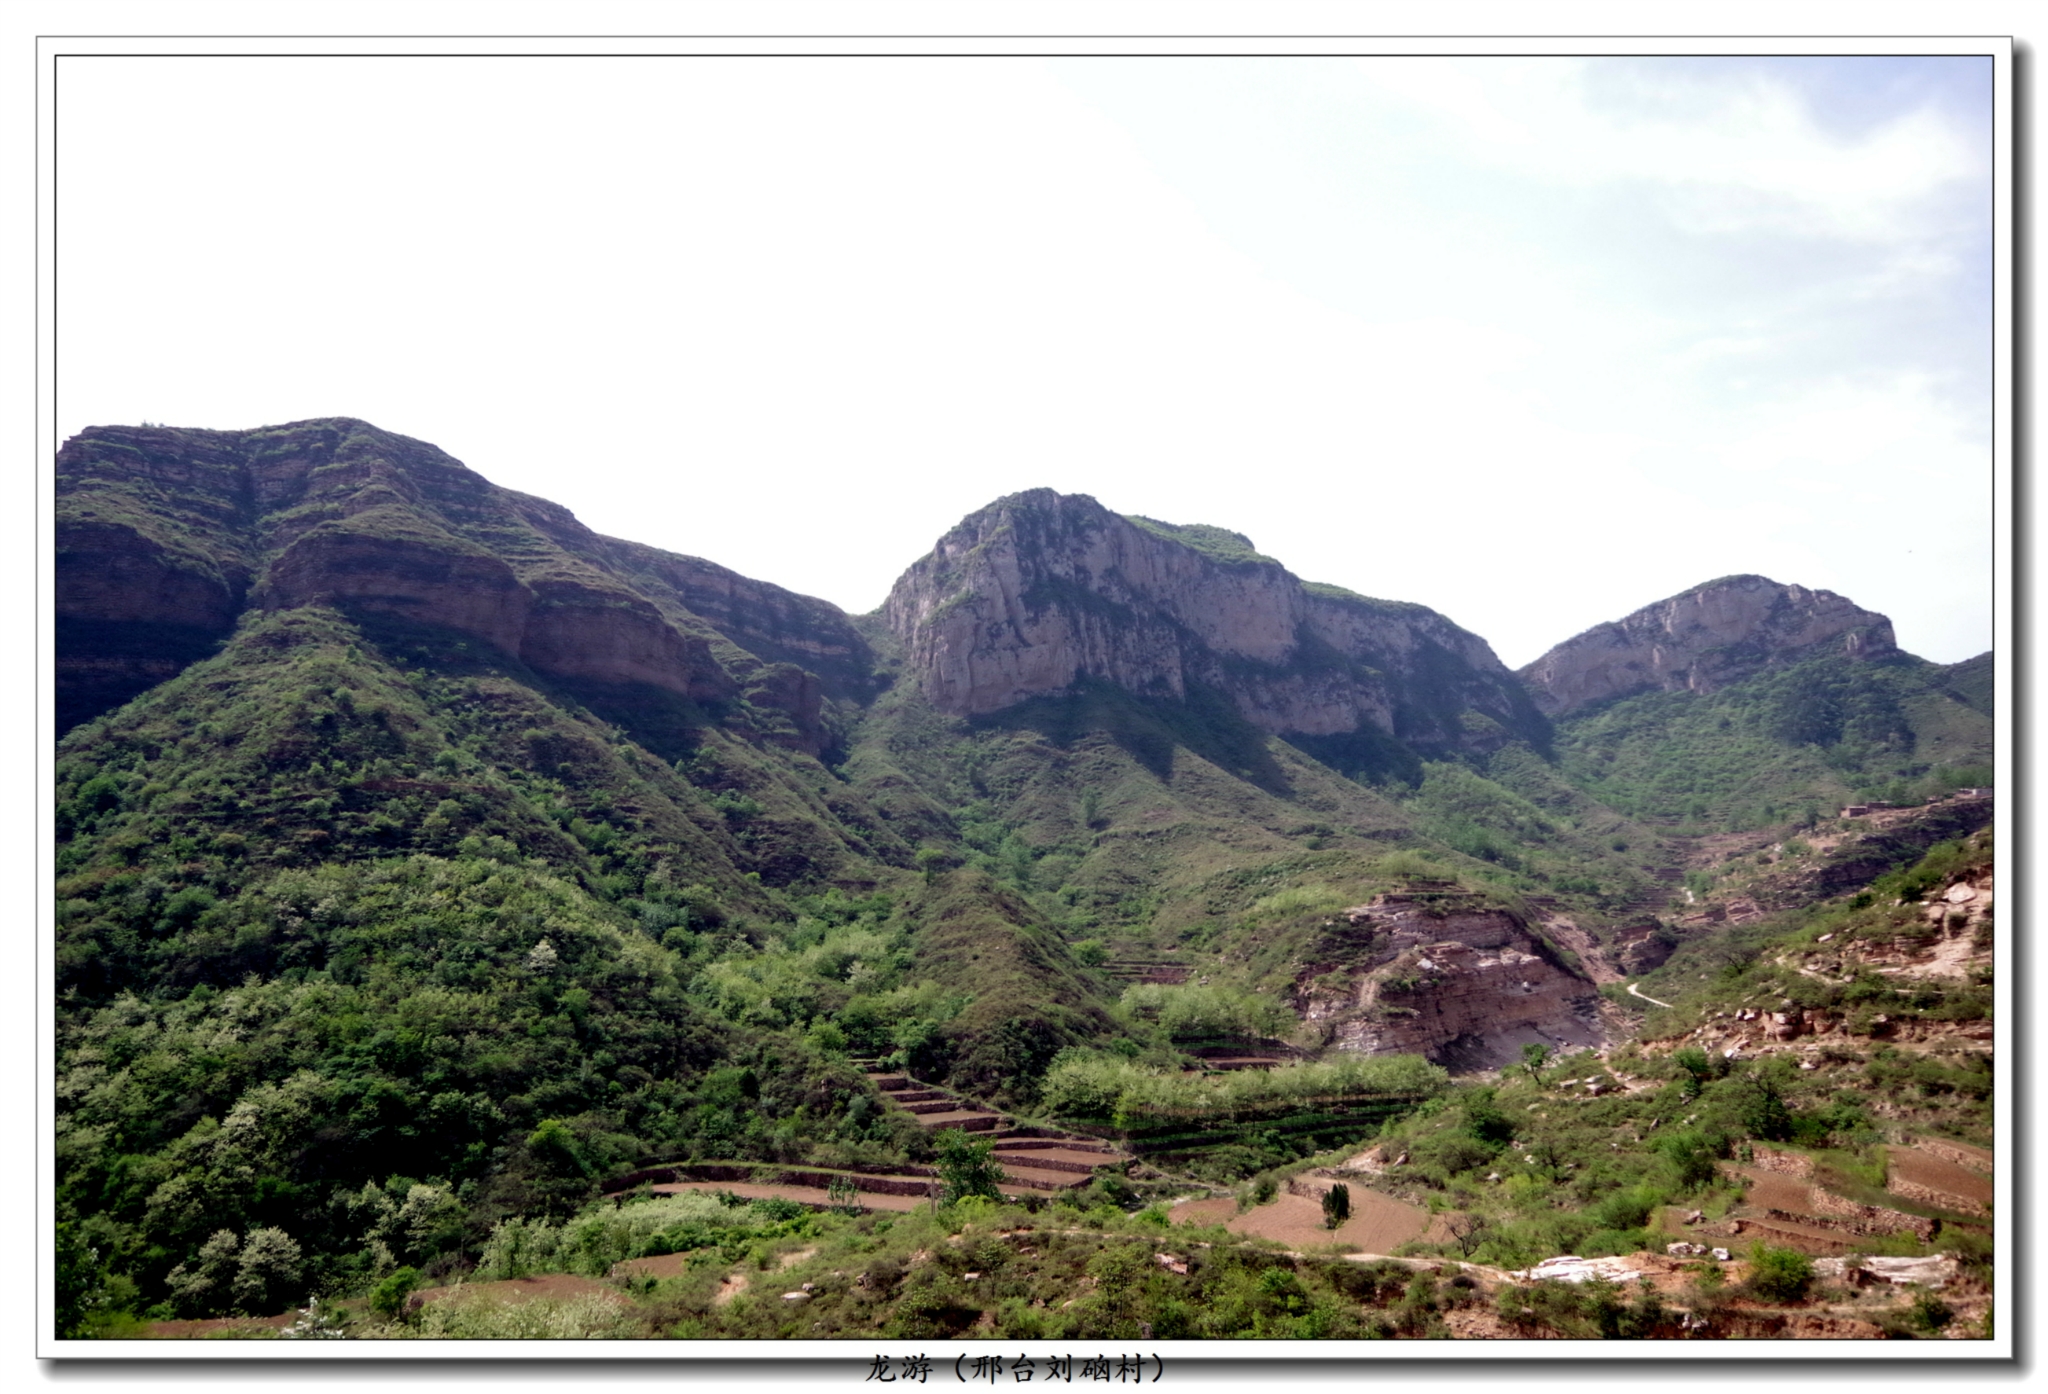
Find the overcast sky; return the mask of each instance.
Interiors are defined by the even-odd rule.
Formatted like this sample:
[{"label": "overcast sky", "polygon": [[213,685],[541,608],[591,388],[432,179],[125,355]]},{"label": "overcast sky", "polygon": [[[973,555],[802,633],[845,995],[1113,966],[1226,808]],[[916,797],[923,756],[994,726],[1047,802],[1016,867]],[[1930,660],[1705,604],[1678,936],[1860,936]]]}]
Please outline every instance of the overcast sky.
[{"label": "overcast sky", "polygon": [[558,500],[599,531],[692,554],[862,612],[959,517],[1003,494],[1038,486],[1091,494],[1116,511],[1235,528],[1304,577],[1438,608],[1520,666],[1560,639],[1715,576],[1746,571],[1836,592],[1893,617],[1904,648],[1949,663],[1992,643],[1992,65],[1990,59],[367,59],[66,58],[59,69],[59,432],[139,420],[231,429],[342,414],[435,443],[498,483]]}]

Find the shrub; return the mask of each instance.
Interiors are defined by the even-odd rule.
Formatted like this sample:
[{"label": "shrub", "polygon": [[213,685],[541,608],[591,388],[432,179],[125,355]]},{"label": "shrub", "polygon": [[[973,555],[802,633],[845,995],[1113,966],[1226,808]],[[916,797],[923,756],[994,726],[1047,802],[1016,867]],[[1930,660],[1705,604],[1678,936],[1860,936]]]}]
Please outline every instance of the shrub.
[{"label": "shrub", "polygon": [[380,1281],[370,1292],[371,1309],[388,1320],[396,1320],[404,1310],[408,1298],[419,1285],[421,1276],[416,1269],[408,1266],[400,1268]]},{"label": "shrub", "polygon": [[1813,1264],[1807,1256],[1795,1250],[1773,1248],[1759,1243],[1752,1251],[1750,1258],[1751,1269],[1747,1287],[1751,1294],[1765,1301],[1788,1303],[1802,1300],[1814,1278]]},{"label": "shrub", "polygon": [[1349,1186],[1339,1181],[1325,1191],[1321,1201],[1325,1227],[1333,1230],[1339,1228],[1349,1217],[1351,1210]]},{"label": "shrub", "polygon": [[1909,1319],[1912,1325],[1921,1330],[1932,1333],[1946,1327],[1954,1318],[1954,1312],[1952,1308],[1929,1291],[1922,1290],[1915,1293]]}]

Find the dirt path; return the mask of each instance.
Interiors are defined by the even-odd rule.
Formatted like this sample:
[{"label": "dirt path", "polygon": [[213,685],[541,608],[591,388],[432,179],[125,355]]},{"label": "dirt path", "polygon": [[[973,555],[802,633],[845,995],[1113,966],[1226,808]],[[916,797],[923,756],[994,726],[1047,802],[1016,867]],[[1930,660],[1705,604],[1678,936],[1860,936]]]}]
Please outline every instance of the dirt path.
[{"label": "dirt path", "polygon": [[1631,982],[1627,985],[1627,994],[1660,1007],[1669,1009],[1672,1005],[1650,997],[1646,994],[1639,992],[1635,983]]},{"label": "dirt path", "polygon": [[[809,1186],[736,1182],[689,1181],[657,1184],[650,1188],[655,1195],[677,1194],[693,1191],[703,1192],[724,1191],[750,1199],[783,1198],[822,1208],[828,1207],[834,1202],[826,1189]],[[930,1204],[927,1198],[862,1191],[856,1197],[859,1204],[869,1210],[908,1212]]]}]

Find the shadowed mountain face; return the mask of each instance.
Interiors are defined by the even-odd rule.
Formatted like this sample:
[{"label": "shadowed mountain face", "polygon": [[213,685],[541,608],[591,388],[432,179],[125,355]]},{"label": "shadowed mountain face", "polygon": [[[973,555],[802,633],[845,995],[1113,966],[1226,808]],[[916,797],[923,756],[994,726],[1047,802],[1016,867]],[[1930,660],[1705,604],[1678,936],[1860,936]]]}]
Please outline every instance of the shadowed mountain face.
[{"label": "shadowed mountain face", "polygon": [[1836,653],[1869,660],[1897,653],[1890,620],[1836,595],[1745,574],[1712,581],[1566,640],[1518,672],[1542,710],[1555,717],[1612,698],[1653,691],[1711,692],[1776,667]]},{"label": "shadowed mountain face", "polygon": [[397,617],[470,636],[550,677],[618,689],[653,689],[699,703],[726,703],[744,694],[787,718],[793,744],[822,748],[821,700],[826,688],[866,696],[874,687],[869,647],[838,609],[704,562],[598,536],[554,504],[498,488],[432,446],[348,420],[321,420],[244,432],[98,427],[69,442],[59,454],[57,536],[60,731],[174,673],[229,633],[244,610],[277,611],[317,604]]}]

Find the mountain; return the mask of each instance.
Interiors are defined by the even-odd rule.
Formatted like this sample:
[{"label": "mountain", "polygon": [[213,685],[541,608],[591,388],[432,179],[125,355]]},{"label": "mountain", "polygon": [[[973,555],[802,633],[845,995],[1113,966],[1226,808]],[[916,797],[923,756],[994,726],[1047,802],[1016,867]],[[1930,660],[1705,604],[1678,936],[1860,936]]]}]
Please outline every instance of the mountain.
[{"label": "mountain", "polygon": [[1253,725],[1355,769],[1413,768],[1416,752],[1438,754],[1495,748],[1515,738],[1542,744],[1547,725],[1485,642],[1419,604],[1368,599],[1337,587],[1302,582],[1235,532],[1114,515],[1089,497],[1037,490],[1000,500],[963,520],[897,582],[883,609],[884,618],[906,652],[907,669],[935,709],[964,716],[992,712],[1093,678],[1141,695],[1184,699],[1194,688],[1215,691]]},{"label": "mountain", "polygon": [[[1185,1175],[1230,1181],[1297,1160],[1368,1113],[1203,1114],[1204,1061],[1276,1062],[1412,1052],[1465,1073],[1626,1037],[1622,970],[1697,955],[1735,920],[1732,862],[1698,871],[1715,836],[1757,854],[1865,786],[1918,798],[1989,780],[1989,659],[1943,668],[1895,651],[1882,615],[1755,577],[1711,584],[1561,646],[1518,678],[1479,639],[1428,608],[1302,581],[1235,532],[1115,515],[1087,497],[1037,490],[996,501],[953,527],[868,616],[583,526],[558,505],[500,488],[433,446],[343,418],[240,431],[107,427],[84,431],[57,456],[56,1030],[59,1204],[141,1308],[194,1317],[233,1309],[234,1254],[296,1252],[294,1278],[249,1292],[355,1293],[403,1265],[458,1274],[512,1221],[559,1219],[641,1164],[790,1165],[887,1175],[934,1159],[932,1137],[881,1096],[856,1062],[882,1062],[1018,1112],[1049,1108],[1046,1080],[1106,1071],[1197,1119]],[[1841,893],[1991,817],[1985,797],[1828,855],[1765,899]],[[1695,882],[1722,916],[1682,915]]]},{"label": "mountain", "polygon": [[698,561],[599,536],[554,504],[497,488],[432,446],[341,419],[241,432],[132,428],[89,429],[59,451],[56,542],[59,728],[65,730],[173,673],[228,635],[241,615],[328,604],[433,626],[475,639],[551,678],[664,691],[698,703],[744,699],[788,723],[783,737],[802,749],[822,747],[824,690],[863,696],[874,687],[869,646],[836,608]]},{"label": "mountain", "polygon": [[1775,667],[1833,653],[1865,659],[1897,652],[1890,621],[1833,593],[1783,585],[1760,576],[1742,574],[1705,583],[1563,642],[1517,672],[1542,710],[1553,717],[1619,697],[1652,691],[1708,693]]},{"label": "mountain", "polygon": [[1740,575],[1699,586],[1560,644],[1519,672],[1538,705],[1553,716],[1558,769],[1571,784],[1616,809],[1661,825],[1738,830],[1794,819],[1810,823],[1826,809],[1861,800],[1907,801],[1989,782],[1992,750],[1990,655],[1945,668],[1897,649],[1889,620],[1833,594]]}]

